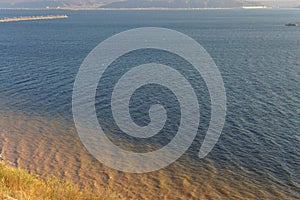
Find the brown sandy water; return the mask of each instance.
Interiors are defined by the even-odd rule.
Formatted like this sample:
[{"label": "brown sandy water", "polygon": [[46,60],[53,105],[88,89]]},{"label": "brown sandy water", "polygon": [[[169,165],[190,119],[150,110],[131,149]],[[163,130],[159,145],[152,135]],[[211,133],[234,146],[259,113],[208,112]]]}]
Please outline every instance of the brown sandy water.
[{"label": "brown sandy water", "polygon": [[109,168],[100,163],[89,154],[81,143],[73,125],[59,116],[50,118],[28,115],[24,113],[18,113],[9,112],[0,114],[0,144],[2,157],[8,162],[18,167],[24,168],[43,177],[56,176],[72,181],[82,187],[93,189],[96,192],[109,193],[113,196],[117,196],[121,199],[209,199],[213,200],[222,199],[232,199],[236,200],[255,199],[300,199],[294,191],[288,191],[279,183],[271,177],[265,177],[263,181],[258,180],[255,175],[250,173],[235,166],[229,166],[216,167],[213,161],[207,159],[196,162],[189,159],[188,156],[183,156],[178,161],[164,169],[145,174],[132,174],[120,172]]}]

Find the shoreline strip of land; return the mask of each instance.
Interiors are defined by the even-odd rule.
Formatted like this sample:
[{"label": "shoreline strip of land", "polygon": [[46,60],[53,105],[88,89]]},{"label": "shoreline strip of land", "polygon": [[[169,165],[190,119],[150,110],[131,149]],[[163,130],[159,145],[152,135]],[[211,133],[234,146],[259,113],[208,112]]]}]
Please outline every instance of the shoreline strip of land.
[{"label": "shoreline strip of land", "polygon": [[0,10],[77,10],[93,10],[98,11],[96,10],[102,11],[106,11],[117,10],[115,11],[121,10],[119,11],[126,10],[134,10],[132,11],[141,10],[224,10],[243,9],[272,9],[272,7],[262,6],[244,6],[242,7],[227,7],[223,8],[221,7],[217,7],[195,8],[178,8],[158,7],[153,7],[135,8],[136,7],[130,8],[116,8],[92,7],[64,7],[36,8],[0,8]]},{"label": "shoreline strip of land", "polygon": [[64,19],[69,17],[66,15],[48,15],[46,16],[23,16],[19,17],[7,18],[0,19],[0,22],[4,23],[7,22],[12,22],[25,21],[42,20],[59,19]]}]

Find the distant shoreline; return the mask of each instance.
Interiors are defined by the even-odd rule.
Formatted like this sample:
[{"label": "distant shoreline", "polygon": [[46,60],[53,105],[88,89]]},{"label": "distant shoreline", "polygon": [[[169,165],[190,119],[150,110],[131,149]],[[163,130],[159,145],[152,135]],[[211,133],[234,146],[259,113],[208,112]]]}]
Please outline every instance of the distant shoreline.
[{"label": "distant shoreline", "polygon": [[[245,9],[247,8],[239,7],[221,8],[160,8],[156,7],[152,8],[103,8],[85,7],[87,8],[81,7],[62,7],[60,8],[0,8],[0,10],[86,10],[84,11],[89,10],[94,11],[92,10],[98,11],[96,10],[103,11],[116,11],[121,10],[119,11],[126,10],[131,10],[136,11],[143,10],[147,11],[148,10],[176,10],[200,10],[228,10],[241,9]],[[249,9],[274,9],[271,7],[263,7],[265,8],[257,7],[258,8],[256,8],[254,7]],[[279,8],[282,9],[286,9],[284,8]]]},{"label": "distant shoreline", "polygon": [[245,8],[241,7],[223,8],[79,8],[65,7],[63,8],[0,8],[0,10],[32,10],[32,11],[36,10],[55,11],[69,11],[67,10],[74,11],[192,11],[211,10],[300,10],[300,8],[279,8],[275,7],[257,8]]}]

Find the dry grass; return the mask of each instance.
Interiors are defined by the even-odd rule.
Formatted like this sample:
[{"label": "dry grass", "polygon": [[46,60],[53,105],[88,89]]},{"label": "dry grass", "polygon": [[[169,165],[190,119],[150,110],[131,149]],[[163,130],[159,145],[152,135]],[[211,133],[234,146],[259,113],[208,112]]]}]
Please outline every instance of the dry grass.
[{"label": "dry grass", "polygon": [[105,192],[105,195],[101,194],[97,194],[90,191],[85,190],[81,190],[76,186],[72,183],[54,178],[42,179],[34,175],[29,173],[25,170],[5,165],[2,163],[0,163],[0,199],[15,200],[15,199],[22,200],[74,200],[78,199],[82,200],[105,199],[117,199],[119,198],[113,197],[113,193],[109,194],[109,191]]}]

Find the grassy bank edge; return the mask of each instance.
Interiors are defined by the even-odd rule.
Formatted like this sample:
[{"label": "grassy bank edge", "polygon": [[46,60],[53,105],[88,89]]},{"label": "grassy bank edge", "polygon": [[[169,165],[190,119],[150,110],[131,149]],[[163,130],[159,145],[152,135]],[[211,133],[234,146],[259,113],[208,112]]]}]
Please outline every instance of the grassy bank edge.
[{"label": "grassy bank edge", "polygon": [[26,170],[9,166],[3,163],[0,163],[0,199],[7,199],[12,200],[16,199],[21,200],[25,199],[28,200],[45,200],[43,199],[52,200],[62,200],[66,199],[70,200],[74,200],[78,199],[83,200],[91,200],[95,199],[100,200],[105,199],[118,199],[116,194],[111,193],[107,191],[103,194],[98,194],[91,191],[85,189],[81,190],[78,186],[70,182],[58,179],[54,177],[43,179],[40,178],[36,175],[27,172]]}]

